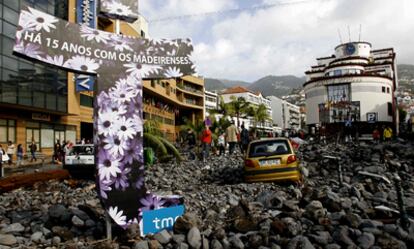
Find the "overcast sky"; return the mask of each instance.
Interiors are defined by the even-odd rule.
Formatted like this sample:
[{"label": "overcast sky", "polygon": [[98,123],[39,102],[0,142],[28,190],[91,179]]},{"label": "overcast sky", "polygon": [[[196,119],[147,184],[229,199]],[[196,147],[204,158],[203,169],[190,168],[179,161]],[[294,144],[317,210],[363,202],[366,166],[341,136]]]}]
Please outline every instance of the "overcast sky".
[{"label": "overcast sky", "polygon": [[[371,42],[374,49],[392,47],[397,51],[397,63],[414,64],[414,0],[255,0],[140,0],[140,11],[149,22],[149,36],[157,38],[192,38],[195,47],[194,58],[200,75],[207,77],[254,81],[266,75],[293,75],[300,76],[315,63],[315,58],[332,55],[334,47],[340,43],[338,28],[344,42],[349,41],[348,26],[351,32],[351,40],[358,40],[360,23],[362,27],[361,40]],[[190,17],[165,20],[164,18],[190,14],[201,14]],[[253,8],[272,4],[277,4],[270,8]],[[237,9],[240,11],[228,11]]]}]

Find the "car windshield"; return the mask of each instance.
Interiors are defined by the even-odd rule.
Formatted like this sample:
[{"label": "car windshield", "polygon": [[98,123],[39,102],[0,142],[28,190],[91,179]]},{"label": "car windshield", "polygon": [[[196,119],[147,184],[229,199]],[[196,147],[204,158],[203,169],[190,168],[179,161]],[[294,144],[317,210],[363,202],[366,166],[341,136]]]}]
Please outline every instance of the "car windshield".
[{"label": "car windshield", "polygon": [[269,156],[278,155],[289,154],[291,153],[290,148],[287,141],[285,140],[272,140],[268,141],[262,141],[253,143],[250,145],[249,156],[250,157],[254,157]]},{"label": "car windshield", "polygon": [[92,146],[73,146],[69,154],[70,155],[94,155],[94,147]]}]

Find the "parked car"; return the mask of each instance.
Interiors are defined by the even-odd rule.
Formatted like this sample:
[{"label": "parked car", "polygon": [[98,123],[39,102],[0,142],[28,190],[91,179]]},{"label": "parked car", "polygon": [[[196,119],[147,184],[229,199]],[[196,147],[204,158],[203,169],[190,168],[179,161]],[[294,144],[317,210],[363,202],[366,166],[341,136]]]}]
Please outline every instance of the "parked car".
[{"label": "parked car", "polygon": [[245,161],[244,172],[245,181],[249,182],[270,181],[292,181],[299,182],[302,180],[302,176],[298,167],[299,163],[296,156],[290,141],[286,138],[270,138],[251,142],[250,144],[249,144]]},{"label": "parked car", "polygon": [[73,177],[78,178],[94,178],[95,172],[94,146],[93,144],[76,144],[70,149],[69,154],[65,156],[63,168],[68,170]]}]

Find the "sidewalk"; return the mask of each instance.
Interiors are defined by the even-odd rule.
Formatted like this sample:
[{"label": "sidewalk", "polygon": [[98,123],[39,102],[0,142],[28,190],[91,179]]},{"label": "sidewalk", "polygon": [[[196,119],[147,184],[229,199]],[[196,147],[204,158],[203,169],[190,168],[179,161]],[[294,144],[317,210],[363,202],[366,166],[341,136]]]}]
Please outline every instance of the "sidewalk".
[{"label": "sidewalk", "polygon": [[29,162],[31,161],[26,159],[21,161],[23,162],[18,166],[17,165],[15,160],[10,166],[8,163],[3,163],[3,165],[5,176],[9,176],[16,173],[29,173],[37,171],[41,171],[45,170],[62,168],[62,163],[58,164],[52,162],[52,158],[51,156],[47,156],[43,159],[45,160],[37,159],[37,161]]}]

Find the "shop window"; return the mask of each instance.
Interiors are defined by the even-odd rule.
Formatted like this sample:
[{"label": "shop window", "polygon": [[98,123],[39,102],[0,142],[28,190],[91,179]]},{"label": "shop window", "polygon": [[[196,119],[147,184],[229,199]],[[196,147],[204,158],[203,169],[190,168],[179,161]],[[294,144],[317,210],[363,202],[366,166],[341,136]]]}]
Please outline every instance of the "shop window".
[{"label": "shop window", "polygon": [[345,101],[349,101],[351,100],[350,95],[350,85],[348,84],[339,84],[337,85],[331,85],[327,87],[328,93],[328,100],[335,103],[338,102]]},{"label": "shop window", "polygon": [[80,95],[80,105],[82,106],[89,107],[93,108],[93,97],[87,95],[81,94]]},{"label": "shop window", "polygon": [[14,120],[12,120],[0,119],[0,143],[8,143],[6,142],[11,141],[14,143],[16,140],[16,124]]}]

